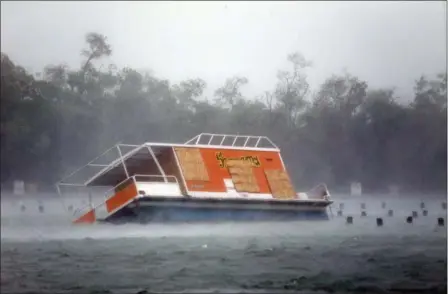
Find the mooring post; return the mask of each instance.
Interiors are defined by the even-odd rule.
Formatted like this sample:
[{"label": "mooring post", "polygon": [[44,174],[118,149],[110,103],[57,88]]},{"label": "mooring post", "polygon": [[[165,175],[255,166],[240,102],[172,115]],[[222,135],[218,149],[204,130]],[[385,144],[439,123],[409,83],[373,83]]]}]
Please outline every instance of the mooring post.
[{"label": "mooring post", "polygon": [[42,202],[40,201],[39,200],[38,209],[40,213],[43,213],[44,211],[44,207]]},{"label": "mooring post", "polygon": [[383,219],[381,218],[377,218],[376,221],[377,226],[383,226]]},{"label": "mooring post", "polygon": [[352,224],[353,222],[353,217],[351,216],[347,216],[346,221],[347,224]]}]

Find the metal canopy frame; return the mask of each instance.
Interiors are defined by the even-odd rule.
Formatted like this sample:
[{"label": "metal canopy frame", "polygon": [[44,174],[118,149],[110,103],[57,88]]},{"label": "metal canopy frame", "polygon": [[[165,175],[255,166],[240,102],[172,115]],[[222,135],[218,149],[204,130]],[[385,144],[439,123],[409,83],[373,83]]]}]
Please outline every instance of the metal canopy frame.
[{"label": "metal canopy frame", "polygon": [[[86,186],[95,179],[101,175],[120,165],[122,165],[125,174],[128,179],[130,176],[128,168],[126,164],[126,160],[130,158],[141,150],[146,148],[148,150],[150,158],[153,159],[160,173],[163,177],[167,177],[155,154],[151,146],[144,144],[140,145],[120,144],[116,144],[99,155],[87,163],[61,179],[55,186]],[[76,174],[84,170],[89,167],[101,168],[95,175],[91,177],[86,181],[82,183],[72,183],[68,181],[71,178]],[[115,148],[118,154],[117,158],[108,164],[100,164],[96,163],[98,160],[114,149]],[[123,154],[122,147],[133,147],[133,149]]]},{"label": "metal canopy frame", "polygon": [[[89,186],[89,184],[108,172],[117,167],[122,166],[126,178],[121,183],[130,179],[136,181],[136,177],[153,178],[153,177],[162,178],[165,183],[170,183],[174,177],[174,182],[178,182],[178,179],[174,176],[167,176],[152,147],[145,144],[141,145],[117,144],[108,149],[83,166],[77,169],[63,178],[62,180],[55,185],[58,194],[64,203],[64,196],[61,190],[62,187],[67,186],[89,188],[91,189],[95,187],[104,187],[119,186],[114,184],[108,185],[101,184]],[[160,174],[159,175],[153,174],[142,174],[136,173],[131,175],[129,172],[129,165],[126,164],[126,160],[145,148],[146,148],[149,153],[147,157],[153,160]],[[68,180],[76,174],[89,167],[103,168],[83,183],[79,183],[69,182]],[[109,164],[100,164],[96,163],[100,158],[104,156],[116,147],[119,156]],[[134,148],[123,155],[122,148],[124,147],[132,147]],[[93,190],[88,190],[89,202],[88,208],[92,205],[91,192]],[[104,196],[106,200],[107,198],[106,192]]]},{"label": "metal canopy frame", "polygon": [[[275,149],[279,149],[277,145],[271,140],[265,136],[242,135],[236,134],[238,135],[232,134],[221,134],[205,133],[201,133],[192,138],[184,143],[187,145],[205,145],[210,146],[231,147],[254,148],[259,148],[268,149],[270,148]],[[258,147],[262,141],[266,141],[271,147]],[[222,137],[222,138],[219,144],[212,144],[213,139]],[[236,145],[237,139],[245,139],[244,144],[242,145]],[[233,139],[232,144],[223,144],[227,138]],[[208,138],[209,138],[208,142],[205,144],[200,143],[202,138]],[[249,144],[249,141],[252,139],[256,140],[255,144]]]},{"label": "metal canopy frame", "polygon": [[[119,153],[119,158],[113,161],[108,165],[106,166],[92,177],[85,182],[84,185],[87,186],[100,176],[106,173],[116,167],[121,163],[125,172],[127,178],[131,177],[130,176],[128,169],[126,165],[126,160],[130,159],[134,155],[140,151],[145,149],[149,151],[149,156],[154,162],[160,174],[163,178],[165,183],[169,182],[168,181],[166,174],[155,153],[152,147],[146,144],[138,145],[117,144],[116,147]],[[123,155],[121,151],[120,147],[135,147],[133,149]],[[160,147],[165,147],[164,145]]]},{"label": "metal canopy frame", "polygon": [[[57,185],[71,185],[71,183],[66,183],[66,180],[88,167],[102,168],[101,169],[81,185],[87,186],[99,177],[121,164],[128,179],[130,175],[126,164],[126,160],[145,148],[149,151],[151,157],[155,162],[160,173],[167,182],[166,175],[155,154],[153,148],[156,147],[188,147],[211,148],[220,147],[226,149],[239,149],[243,148],[247,150],[262,151],[280,151],[277,145],[272,142],[268,137],[264,136],[241,135],[204,133],[200,133],[183,144],[163,143],[158,143],[148,142],[140,145],[122,144],[117,144],[108,149],[83,166],[73,172],[62,179]],[[118,157],[110,162],[109,164],[99,164],[95,162],[109,152],[115,148],[118,152]],[[121,147],[132,147],[133,149],[123,154]],[[259,147],[261,142],[266,142],[271,146],[267,147]],[[221,138],[219,144],[212,144],[214,139]],[[238,139],[244,140],[244,144],[240,145],[236,144]],[[233,139],[231,144],[225,144],[226,139]],[[208,139],[206,143],[200,143],[203,138]]]},{"label": "metal canopy frame", "polygon": [[159,171],[163,177],[165,183],[167,183],[168,182],[167,177],[160,163],[157,158],[157,157],[154,152],[150,146],[146,146],[151,155],[152,158],[157,166]]}]

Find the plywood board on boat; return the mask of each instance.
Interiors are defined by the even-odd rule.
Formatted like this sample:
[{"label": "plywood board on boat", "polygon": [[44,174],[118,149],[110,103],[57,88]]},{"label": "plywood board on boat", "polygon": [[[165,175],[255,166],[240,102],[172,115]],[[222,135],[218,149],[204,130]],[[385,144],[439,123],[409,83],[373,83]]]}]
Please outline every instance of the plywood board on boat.
[{"label": "plywood board on boat", "polygon": [[255,176],[253,170],[252,166],[250,162],[238,161],[230,161],[228,165],[228,170],[234,184],[235,190],[239,192],[257,193],[261,192]]},{"label": "plywood board on boat", "polygon": [[296,199],[296,193],[292,185],[289,177],[286,171],[282,170],[265,170],[265,174],[271,189],[272,194],[275,199]]},{"label": "plywood board on boat", "polygon": [[251,183],[245,182],[243,183],[236,183],[235,186],[235,190],[238,192],[255,193],[259,193],[260,191],[259,187],[257,183]]},{"label": "plywood board on boat", "polygon": [[181,169],[185,179],[186,180],[208,181],[209,177],[208,172],[199,149],[197,148],[186,148],[176,147],[175,150]]},{"label": "plywood board on boat", "polygon": [[252,184],[253,183],[257,183],[257,181],[254,175],[252,174],[232,174],[231,172],[232,181],[234,184],[241,183],[248,183]]}]

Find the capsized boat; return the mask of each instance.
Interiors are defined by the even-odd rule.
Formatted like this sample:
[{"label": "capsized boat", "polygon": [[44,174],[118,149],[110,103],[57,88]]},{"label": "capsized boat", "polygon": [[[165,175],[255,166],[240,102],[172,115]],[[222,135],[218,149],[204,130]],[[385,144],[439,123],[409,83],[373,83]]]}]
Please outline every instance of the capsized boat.
[{"label": "capsized boat", "polygon": [[[325,184],[320,184],[308,192],[297,193],[290,179],[279,149],[268,137],[201,133],[183,144],[163,143],[146,143],[138,145],[117,144],[58,183],[57,188],[60,195],[63,187],[83,187],[88,193],[90,201],[84,208],[75,210],[73,218],[73,223],[84,223],[107,222],[113,223],[134,222],[142,223],[155,222],[192,222],[284,220],[325,220],[329,218],[328,209],[332,203],[329,192]],[[80,184],[69,180],[83,172],[88,168],[93,168],[97,170]],[[98,164],[99,160],[112,150],[117,151],[118,156],[105,164]],[[107,188],[93,204],[91,190],[100,187]],[[131,150],[123,152],[126,147]]]}]

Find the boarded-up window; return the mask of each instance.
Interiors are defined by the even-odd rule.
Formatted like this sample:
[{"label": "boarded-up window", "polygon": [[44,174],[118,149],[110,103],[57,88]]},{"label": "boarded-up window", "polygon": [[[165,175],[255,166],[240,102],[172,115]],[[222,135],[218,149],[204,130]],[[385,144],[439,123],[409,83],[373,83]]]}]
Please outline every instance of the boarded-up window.
[{"label": "boarded-up window", "polygon": [[228,169],[235,187],[235,190],[239,192],[259,193],[260,189],[257,182],[255,175],[254,175],[252,166],[250,162],[239,160],[232,160],[227,162]]},{"label": "boarded-up window", "polygon": [[206,167],[199,149],[195,148],[184,148],[176,147],[175,151],[179,161],[182,172],[186,181],[190,180],[209,181],[209,176]]},{"label": "boarded-up window", "polygon": [[282,170],[265,170],[265,174],[272,192],[274,198],[279,199],[296,199],[296,193],[294,188],[291,183],[290,179],[286,171]]}]

